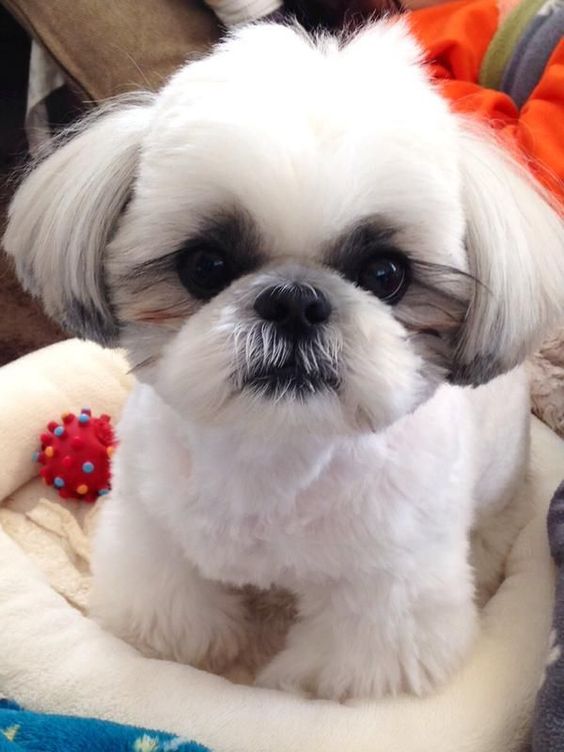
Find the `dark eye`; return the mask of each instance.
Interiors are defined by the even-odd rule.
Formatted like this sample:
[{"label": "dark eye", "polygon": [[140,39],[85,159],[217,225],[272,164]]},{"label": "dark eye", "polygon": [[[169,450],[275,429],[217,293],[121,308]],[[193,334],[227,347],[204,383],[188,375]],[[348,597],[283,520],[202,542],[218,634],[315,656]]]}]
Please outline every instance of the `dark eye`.
[{"label": "dark eye", "polygon": [[193,296],[202,299],[210,299],[229,285],[233,278],[233,272],[223,253],[213,248],[199,247],[181,253],[177,263],[177,269],[181,282]]},{"label": "dark eye", "polygon": [[357,280],[359,286],[372,293],[383,301],[392,304],[397,303],[405,292],[409,284],[409,264],[407,258],[399,253],[382,253],[369,258],[360,269]]}]

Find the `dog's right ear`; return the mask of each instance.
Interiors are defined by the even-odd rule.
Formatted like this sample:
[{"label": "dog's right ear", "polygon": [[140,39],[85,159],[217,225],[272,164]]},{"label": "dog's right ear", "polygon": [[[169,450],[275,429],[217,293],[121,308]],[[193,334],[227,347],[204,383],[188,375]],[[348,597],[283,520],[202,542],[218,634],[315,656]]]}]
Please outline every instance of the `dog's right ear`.
[{"label": "dog's right ear", "polygon": [[470,121],[463,121],[461,140],[462,191],[466,220],[466,244],[470,270],[477,280],[466,318],[458,334],[453,371],[451,377],[452,383],[477,386],[515,367],[540,345],[542,339],[564,320],[564,219],[561,208],[537,183],[528,171],[496,141],[491,133]]},{"label": "dog's right ear", "polygon": [[141,141],[151,122],[152,99],[148,95],[137,103],[111,108],[100,115],[85,120],[65,142],[28,174],[16,192],[9,209],[7,229],[4,238],[4,249],[14,258],[17,274],[24,287],[42,300],[46,312],[74,334],[105,344],[116,343],[119,331],[105,287],[102,256],[130,193],[137,165]]}]

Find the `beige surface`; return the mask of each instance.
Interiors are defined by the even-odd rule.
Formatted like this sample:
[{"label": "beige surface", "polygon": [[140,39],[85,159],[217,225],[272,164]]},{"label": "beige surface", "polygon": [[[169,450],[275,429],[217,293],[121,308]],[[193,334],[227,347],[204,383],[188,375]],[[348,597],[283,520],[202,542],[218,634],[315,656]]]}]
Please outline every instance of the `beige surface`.
[{"label": "beige surface", "polygon": [[78,609],[84,607],[88,589],[88,533],[93,508],[59,504],[55,495],[35,478],[30,456],[42,425],[63,411],[89,403],[95,413],[104,410],[117,416],[129,384],[121,358],[90,344],[69,341],[35,353],[0,370],[0,415],[1,497],[6,497],[0,516],[0,689],[8,696],[35,710],[90,715],[167,730],[207,743],[217,752],[293,751],[356,752],[504,752],[518,749],[526,729],[545,660],[553,598],[553,571],[546,544],[545,517],[547,503],[564,472],[564,444],[537,420],[533,427],[533,463],[529,489],[533,519],[521,533],[511,553],[505,582],[484,611],[482,637],[463,669],[443,692],[423,700],[405,697],[377,703],[363,702],[345,706],[301,699],[281,693],[234,685],[226,680],[172,663],[147,659],[85,618]]},{"label": "beige surface", "polygon": [[1,0],[4,4],[30,33],[44,45],[66,74],[87,97],[97,102],[117,94],[142,88],[156,89],[184,61],[205,51],[218,38],[219,28],[213,13],[198,0],[121,0],[113,2],[102,0]]},{"label": "beige surface", "polygon": [[531,391],[533,410],[538,417],[561,436],[564,437],[564,328],[562,328],[545,341],[540,349],[530,360],[529,369],[531,380]]}]

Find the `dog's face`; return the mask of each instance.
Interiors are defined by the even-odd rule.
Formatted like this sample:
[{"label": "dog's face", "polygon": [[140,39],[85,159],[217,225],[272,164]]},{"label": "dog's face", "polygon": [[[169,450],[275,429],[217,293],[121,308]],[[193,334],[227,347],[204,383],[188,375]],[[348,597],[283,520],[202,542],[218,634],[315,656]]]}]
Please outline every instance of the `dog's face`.
[{"label": "dog's face", "polygon": [[[431,87],[417,62],[417,49],[400,25],[381,24],[344,46],[327,39],[315,45],[296,30],[271,25],[246,29],[207,59],[182,69],[156,99],[108,114],[52,156],[23,184],[13,206],[5,247],[16,256],[22,278],[43,296],[48,310],[81,332],[125,345],[140,378],[148,381],[184,417],[209,423],[238,422],[274,429],[300,425],[325,430],[381,429],[426,400],[441,382],[479,383],[518,363],[546,323],[560,312],[563,272],[562,224],[557,216],[497,148],[468,131]],[[544,267],[535,264],[530,225],[543,222]],[[28,246],[33,237],[47,236],[49,262]],[[527,323],[518,307],[530,304]],[[538,305],[530,296],[545,295]]]},{"label": "dog's face", "polygon": [[[144,141],[133,196],[107,253],[107,281],[118,320],[130,322],[123,335],[136,363],[153,358],[140,372],[182,413],[202,420],[257,421],[271,426],[290,421],[381,428],[423,401],[450,371],[448,339],[464,315],[470,295],[463,244],[464,226],[457,172],[452,163],[453,123],[445,104],[422,84],[419,69],[406,66],[398,75],[405,97],[412,88],[425,124],[410,115],[414,102],[397,95],[398,80],[381,82],[371,95],[358,89],[353,65],[333,42],[325,56],[293,32],[276,27],[257,32],[256,66],[240,70],[241,56],[247,65],[254,52],[241,42],[212,61],[206,86],[195,86],[201,75],[189,67],[180,72],[158,101],[151,129]],[[283,60],[299,56],[286,74]],[[276,54],[268,49],[268,40],[282,47]]]}]

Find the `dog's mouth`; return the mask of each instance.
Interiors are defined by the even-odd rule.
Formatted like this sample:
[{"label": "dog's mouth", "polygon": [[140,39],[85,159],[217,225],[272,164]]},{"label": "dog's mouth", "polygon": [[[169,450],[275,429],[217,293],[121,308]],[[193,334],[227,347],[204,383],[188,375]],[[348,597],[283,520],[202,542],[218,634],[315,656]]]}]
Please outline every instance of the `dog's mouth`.
[{"label": "dog's mouth", "polygon": [[315,370],[307,366],[295,352],[283,364],[259,369],[249,373],[244,382],[244,387],[249,388],[263,396],[271,398],[292,397],[304,398],[323,391],[336,391],[340,383],[335,367],[328,363],[323,362],[317,363]]}]

